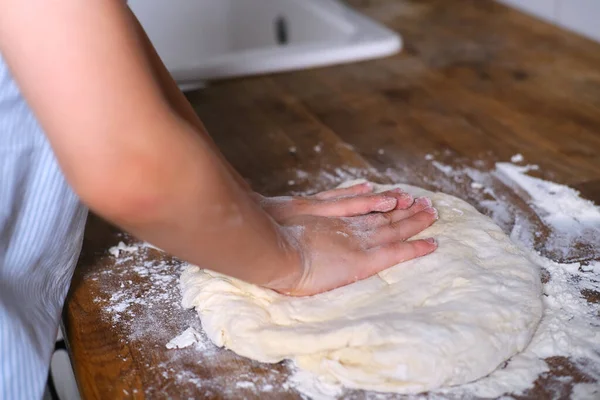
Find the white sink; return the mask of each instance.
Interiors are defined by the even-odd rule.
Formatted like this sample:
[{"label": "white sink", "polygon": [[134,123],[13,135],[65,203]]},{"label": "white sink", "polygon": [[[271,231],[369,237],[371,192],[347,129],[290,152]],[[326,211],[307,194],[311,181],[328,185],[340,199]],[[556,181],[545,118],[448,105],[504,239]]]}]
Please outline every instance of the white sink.
[{"label": "white sink", "polygon": [[349,62],[380,57],[396,53],[401,48],[401,39],[397,34],[351,9],[336,0],[129,0],[129,5],[138,17],[167,67],[181,87],[187,89],[201,86],[203,81],[222,78],[291,70]]}]

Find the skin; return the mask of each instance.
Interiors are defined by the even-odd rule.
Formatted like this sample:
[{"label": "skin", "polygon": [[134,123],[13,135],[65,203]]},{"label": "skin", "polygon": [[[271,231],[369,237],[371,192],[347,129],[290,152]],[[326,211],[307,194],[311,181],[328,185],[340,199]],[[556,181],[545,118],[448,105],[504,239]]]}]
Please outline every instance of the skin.
[{"label": "skin", "polygon": [[170,77],[140,26],[124,3],[116,0],[85,2],[78,0],[0,0],[0,48],[22,92],[44,130],[68,182],[86,205],[93,211],[140,238],[148,241],[189,262],[291,295],[309,295],[332,289],[369,276],[399,262],[430,253],[437,247],[432,240],[405,241],[432,224],[438,216],[432,207],[399,191],[376,194],[366,185],[300,198],[265,198],[254,193],[223,157],[189,104]]}]

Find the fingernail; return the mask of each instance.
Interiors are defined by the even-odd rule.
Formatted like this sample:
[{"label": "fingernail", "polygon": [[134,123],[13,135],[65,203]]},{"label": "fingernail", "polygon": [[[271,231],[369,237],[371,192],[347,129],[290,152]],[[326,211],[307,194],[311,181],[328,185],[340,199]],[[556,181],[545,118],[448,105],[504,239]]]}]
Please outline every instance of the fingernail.
[{"label": "fingernail", "polygon": [[422,239],[425,241],[431,244],[437,244],[436,240],[433,238],[425,238],[427,239]]},{"label": "fingernail", "polygon": [[400,198],[407,200],[412,202],[413,200],[413,196],[408,193],[401,193]]},{"label": "fingernail", "polygon": [[392,197],[386,197],[378,202],[374,207],[375,212],[376,211],[388,211],[395,207],[397,203],[396,199]]},{"label": "fingernail", "polygon": [[425,197],[420,197],[415,200],[415,201],[417,204],[422,205],[428,207],[432,207],[432,202],[429,198]]},{"label": "fingernail", "polygon": [[434,215],[434,216],[437,221],[438,217],[438,212],[435,208],[431,207],[428,207],[423,210],[423,211],[428,213]]}]

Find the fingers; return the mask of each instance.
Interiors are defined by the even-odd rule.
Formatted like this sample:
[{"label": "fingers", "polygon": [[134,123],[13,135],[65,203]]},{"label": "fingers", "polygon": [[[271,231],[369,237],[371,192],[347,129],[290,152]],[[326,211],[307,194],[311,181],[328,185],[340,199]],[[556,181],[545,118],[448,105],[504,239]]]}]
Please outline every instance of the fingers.
[{"label": "fingers", "polygon": [[392,224],[393,223],[404,220],[418,213],[427,209],[433,209],[431,200],[424,197],[422,197],[415,200],[411,206],[407,209],[398,209],[398,207],[394,210],[388,213],[390,217],[389,220]]},{"label": "fingers", "polygon": [[364,271],[365,277],[372,275],[397,264],[432,253],[437,248],[437,244],[433,238],[403,242],[396,242],[369,250],[367,259],[369,260],[368,268]]},{"label": "fingers", "polygon": [[[373,192],[373,186],[370,182],[366,182],[345,188],[335,189],[322,192],[315,195],[313,197],[320,200],[325,200],[338,199],[343,197],[354,196],[371,193]],[[398,188],[383,192],[379,194],[391,197],[395,197],[397,199],[397,203],[396,207],[399,209],[407,209],[413,204],[414,198],[409,194],[399,188]]]},{"label": "fingers", "polygon": [[365,182],[360,184],[355,185],[345,188],[334,189],[318,193],[314,197],[321,200],[325,200],[343,197],[349,196],[353,196],[363,194],[372,193],[373,189],[373,185],[369,182]]},{"label": "fingers", "polygon": [[402,220],[383,226],[377,228],[371,232],[366,239],[367,246],[372,247],[376,247],[388,244],[394,242],[406,240],[414,236],[433,224],[437,218],[437,211],[431,207],[427,207],[412,216]]},{"label": "fingers", "polygon": [[388,212],[395,209],[397,202],[397,198],[380,194],[373,194],[373,195],[339,198],[341,199],[310,203],[304,206],[304,213],[316,216],[335,217],[350,217],[363,215],[375,212]]},{"label": "fingers", "polygon": [[407,209],[412,206],[414,202],[414,198],[408,193],[399,188],[397,188],[392,190],[383,192],[381,194],[394,197],[397,199],[397,204],[396,209]]},{"label": "fingers", "polygon": [[360,217],[365,226],[372,229],[378,227],[391,224],[408,218],[422,211],[427,208],[432,207],[432,203],[430,199],[423,197],[414,200],[413,204],[407,209],[398,209],[398,205],[396,209],[386,213],[376,213],[367,215]]}]

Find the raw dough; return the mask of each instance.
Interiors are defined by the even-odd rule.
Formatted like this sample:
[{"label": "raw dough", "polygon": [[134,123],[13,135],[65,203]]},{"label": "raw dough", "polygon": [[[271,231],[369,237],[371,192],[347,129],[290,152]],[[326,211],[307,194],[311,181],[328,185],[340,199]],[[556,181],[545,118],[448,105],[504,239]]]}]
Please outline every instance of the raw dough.
[{"label": "raw dough", "polygon": [[313,372],[323,380],[354,388],[389,392],[416,393],[443,386],[463,384],[485,376],[528,344],[541,317],[542,309],[539,267],[517,248],[493,221],[462,200],[449,195],[406,185],[376,186],[376,192],[399,186],[413,195],[430,197],[441,217],[434,225],[415,237],[436,237],[440,247],[433,254],[397,265],[370,278],[320,295],[302,298],[289,297],[191,265],[182,275],[183,305],[187,308],[196,307],[206,334],[216,344],[253,359],[272,363],[291,358],[300,368]]}]

